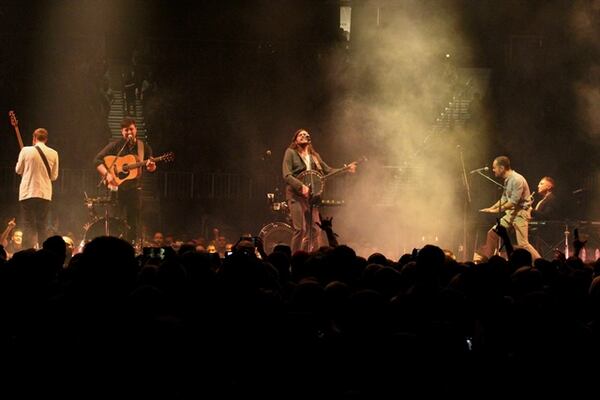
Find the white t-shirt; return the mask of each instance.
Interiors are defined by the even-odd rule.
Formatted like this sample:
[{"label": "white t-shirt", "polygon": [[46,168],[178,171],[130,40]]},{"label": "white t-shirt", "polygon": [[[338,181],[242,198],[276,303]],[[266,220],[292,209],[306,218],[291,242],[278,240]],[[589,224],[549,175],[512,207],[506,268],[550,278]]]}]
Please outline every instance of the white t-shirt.
[{"label": "white t-shirt", "polygon": [[301,155],[301,157],[303,160],[306,166],[306,170],[309,171],[312,169],[311,166],[311,157],[309,153],[306,153],[306,155]]}]

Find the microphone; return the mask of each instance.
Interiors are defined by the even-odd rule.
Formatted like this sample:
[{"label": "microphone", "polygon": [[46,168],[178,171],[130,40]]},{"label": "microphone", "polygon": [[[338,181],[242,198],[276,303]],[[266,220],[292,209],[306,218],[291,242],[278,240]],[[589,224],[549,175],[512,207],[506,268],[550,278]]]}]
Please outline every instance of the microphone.
[{"label": "microphone", "polygon": [[533,201],[537,193],[537,191],[533,191],[530,195],[527,200],[529,201]]},{"label": "microphone", "polygon": [[484,167],[473,170],[468,173],[472,174],[477,173],[483,171],[488,171],[489,169],[490,168],[486,166]]},{"label": "microphone", "polygon": [[272,154],[272,151],[269,149],[263,153],[263,154],[260,159],[262,160],[260,161],[266,161],[271,158]]},{"label": "microphone", "polygon": [[133,140],[133,136],[132,134],[128,134],[126,138],[127,143],[128,142],[132,142]]}]

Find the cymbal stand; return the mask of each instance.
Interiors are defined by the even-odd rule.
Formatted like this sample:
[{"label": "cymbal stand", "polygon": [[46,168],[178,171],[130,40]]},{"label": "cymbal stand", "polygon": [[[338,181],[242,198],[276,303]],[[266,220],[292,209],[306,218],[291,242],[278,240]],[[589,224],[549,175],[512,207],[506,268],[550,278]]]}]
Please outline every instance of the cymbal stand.
[{"label": "cymbal stand", "polygon": [[564,240],[564,244],[565,248],[564,249],[564,253],[567,260],[569,257],[569,235],[570,233],[568,224],[565,224],[565,228],[564,235],[565,236]]}]

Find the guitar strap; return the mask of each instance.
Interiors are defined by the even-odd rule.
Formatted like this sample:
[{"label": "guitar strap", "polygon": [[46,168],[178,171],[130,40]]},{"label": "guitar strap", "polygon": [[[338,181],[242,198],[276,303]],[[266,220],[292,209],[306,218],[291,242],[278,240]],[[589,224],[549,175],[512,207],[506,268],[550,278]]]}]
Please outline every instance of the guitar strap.
[{"label": "guitar strap", "polygon": [[[144,161],[144,144],[142,140],[138,138],[137,143],[137,152],[139,162]],[[140,167],[139,170],[139,176],[141,177],[143,169],[143,167]]]},{"label": "guitar strap", "polygon": [[34,146],[39,153],[46,168],[48,175],[48,176],[51,181],[51,172],[50,168],[49,163],[45,155],[41,149],[36,145],[37,146]]},{"label": "guitar strap", "polygon": [[310,155],[312,159],[316,166],[316,168],[319,172],[323,173],[323,171],[321,165],[319,161],[318,155],[315,153],[311,152]]}]

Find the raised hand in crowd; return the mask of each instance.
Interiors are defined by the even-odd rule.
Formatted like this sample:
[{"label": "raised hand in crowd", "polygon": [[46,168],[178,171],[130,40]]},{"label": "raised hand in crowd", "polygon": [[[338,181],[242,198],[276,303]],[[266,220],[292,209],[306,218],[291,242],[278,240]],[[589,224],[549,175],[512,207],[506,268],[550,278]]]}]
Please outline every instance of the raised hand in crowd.
[{"label": "raised hand in crowd", "polygon": [[15,227],[16,226],[16,222],[14,217],[8,221],[7,226],[0,236],[0,244],[5,247],[8,245],[8,241],[10,236],[10,234]]},{"label": "raised hand in crowd", "polygon": [[574,231],[574,239],[573,243],[574,251],[574,255],[575,257],[579,257],[581,251],[585,246],[587,242],[587,240],[584,241],[580,240],[579,233],[577,228],[575,228]]},{"label": "raised hand in crowd", "polygon": [[256,236],[255,238],[254,236],[254,241],[255,247],[261,257],[262,260],[266,260],[267,256],[267,255],[264,249],[264,243],[262,239],[260,237]]},{"label": "raised hand in crowd", "polygon": [[324,218],[321,214],[319,214],[321,222],[315,222],[323,231],[325,231],[328,239],[329,247],[335,247],[339,245],[337,238],[338,235],[333,231],[332,221],[333,217],[328,218]]}]

